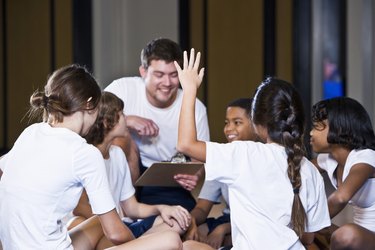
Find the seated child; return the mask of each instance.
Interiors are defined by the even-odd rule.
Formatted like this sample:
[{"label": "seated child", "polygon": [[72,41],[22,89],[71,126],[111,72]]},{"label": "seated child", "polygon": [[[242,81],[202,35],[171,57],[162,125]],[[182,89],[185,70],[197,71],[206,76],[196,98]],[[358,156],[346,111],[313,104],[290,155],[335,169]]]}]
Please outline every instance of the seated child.
[{"label": "seated child", "polygon": [[[231,230],[229,208],[228,188],[225,184],[215,181],[205,181],[205,182],[199,195],[197,204],[191,212],[192,222],[188,230],[185,235],[185,240],[195,240],[204,242],[216,249],[222,246],[231,246]],[[228,142],[239,140],[256,140],[256,135],[253,129],[250,118],[251,105],[252,99],[250,98],[240,98],[229,103],[226,110],[226,114],[224,132]],[[216,218],[207,218],[214,204],[217,204],[221,202],[221,198],[222,196],[225,203],[225,207],[220,217]]]},{"label": "seated child", "polygon": [[250,141],[235,141],[227,144],[201,141],[197,138],[195,122],[195,99],[205,71],[199,68],[200,53],[195,54],[192,48],[189,60],[186,52],[184,52],[183,69],[175,62],[183,92],[183,96],[179,122],[177,150],[182,153],[205,163],[206,180],[215,180],[227,185],[230,199],[232,236],[233,250],[254,249],[303,249],[313,241],[315,232],[330,225],[328,210],[323,179],[311,162],[304,157],[303,137],[305,124],[302,99],[291,83],[275,78],[266,78],[257,89],[252,104],[251,119],[259,140],[265,143]]},{"label": "seated child", "polygon": [[[99,109],[98,118],[86,137],[87,141],[97,147],[104,156],[108,180],[114,200],[117,204],[117,210],[119,214],[124,215],[135,220],[140,219],[144,219],[133,222],[125,222],[136,238],[146,233],[148,234],[153,232],[160,231],[172,230],[182,234],[190,224],[190,216],[188,211],[180,206],[156,205],[149,205],[138,202],[134,195],[135,190],[132,184],[129,168],[124,154],[121,148],[111,144],[114,138],[125,135],[127,129],[125,119],[123,112],[124,105],[121,99],[117,98],[114,94],[107,92],[103,92]],[[87,197],[83,194],[78,205],[74,211],[74,215],[80,216],[79,220],[86,219],[93,215]],[[103,238],[99,244],[108,246],[105,239]]]},{"label": "seated child", "polygon": [[328,198],[329,213],[331,218],[335,217],[348,204],[352,205],[354,213],[353,216],[354,224],[345,224],[334,231],[331,238],[331,249],[375,249],[375,136],[369,115],[361,104],[355,100],[348,97],[339,97],[321,101],[314,105],[312,109],[312,115],[313,127],[310,133],[313,151],[319,154],[315,162],[321,171],[326,171],[333,185],[336,189]]}]

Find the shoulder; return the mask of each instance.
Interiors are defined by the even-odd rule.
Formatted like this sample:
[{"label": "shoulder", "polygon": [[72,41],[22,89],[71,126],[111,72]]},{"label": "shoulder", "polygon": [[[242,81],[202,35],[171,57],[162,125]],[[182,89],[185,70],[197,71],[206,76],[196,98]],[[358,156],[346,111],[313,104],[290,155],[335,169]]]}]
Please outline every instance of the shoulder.
[{"label": "shoulder", "polygon": [[319,171],[310,160],[309,161],[306,157],[303,157],[302,161],[301,159],[301,173],[309,176],[316,177],[320,179],[321,177],[321,175]]},{"label": "shoulder", "polygon": [[363,149],[361,150],[352,150],[348,156],[347,162],[351,165],[353,165],[359,163],[365,163],[370,165],[374,167],[375,169],[375,151],[370,149]]},{"label": "shoulder", "polygon": [[75,153],[79,158],[84,157],[90,159],[91,163],[93,161],[98,161],[102,162],[103,161],[103,157],[99,149],[83,140],[83,141],[76,145]]},{"label": "shoulder", "polygon": [[337,166],[337,161],[334,159],[333,159],[331,155],[327,153],[322,153],[318,155],[316,160],[319,167],[324,170],[329,172],[329,169],[335,169]]},{"label": "shoulder", "polygon": [[142,78],[140,77],[124,77],[116,80],[115,80],[107,86],[104,90],[110,92],[115,93],[121,91],[125,91],[130,88],[131,89],[135,89],[144,87],[144,82]]},{"label": "shoulder", "polygon": [[119,146],[115,145],[111,145],[109,153],[111,158],[114,157],[114,158],[119,160],[126,161],[126,157],[123,151]]}]

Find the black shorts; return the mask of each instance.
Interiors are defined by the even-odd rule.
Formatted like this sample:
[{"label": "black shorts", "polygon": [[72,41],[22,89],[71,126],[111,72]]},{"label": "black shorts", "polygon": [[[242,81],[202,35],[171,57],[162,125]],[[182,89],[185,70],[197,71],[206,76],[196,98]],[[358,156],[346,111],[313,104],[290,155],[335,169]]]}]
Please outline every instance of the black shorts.
[{"label": "black shorts", "polygon": [[142,235],[153,226],[155,220],[157,216],[151,216],[144,219],[133,222],[124,222],[124,223],[132,232],[136,239]]}]

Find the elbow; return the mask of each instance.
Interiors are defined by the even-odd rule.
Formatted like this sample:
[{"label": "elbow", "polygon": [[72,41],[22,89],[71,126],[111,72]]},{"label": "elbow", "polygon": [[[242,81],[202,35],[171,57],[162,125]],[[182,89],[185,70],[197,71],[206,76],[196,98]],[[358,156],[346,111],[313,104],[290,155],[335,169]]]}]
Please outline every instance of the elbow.
[{"label": "elbow", "polygon": [[339,205],[344,206],[348,203],[351,197],[347,196],[348,195],[343,195],[338,192],[337,191],[335,195],[334,193],[333,200],[334,202]]},{"label": "elbow", "polygon": [[180,141],[178,141],[177,146],[176,148],[178,152],[185,154],[189,155],[188,154],[188,148],[189,150],[188,144]]}]

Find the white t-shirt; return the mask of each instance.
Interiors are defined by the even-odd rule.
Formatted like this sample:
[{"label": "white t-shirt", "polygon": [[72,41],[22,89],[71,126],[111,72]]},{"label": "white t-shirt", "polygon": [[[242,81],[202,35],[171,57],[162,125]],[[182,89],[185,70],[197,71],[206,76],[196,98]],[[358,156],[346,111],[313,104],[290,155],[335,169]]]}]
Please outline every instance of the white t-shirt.
[{"label": "white t-shirt", "polygon": [[[139,148],[142,163],[144,167],[150,167],[154,162],[169,161],[177,152],[176,148],[177,142],[179,117],[182,99],[182,90],[178,88],[178,93],[175,101],[170,107],[161,109],[153,106],[147,101],[145,84],[142,78],[138,77],[125,77],[112,82],[109,86],[105,88],[105,91],[112,92],[124,101],[124,111],[125,115],[135,115],[153,120],[159,126],[159,133],[158,137],[139,136],[135,134],[132,135]],[[196,104],[196,115],[197,139],[204,141],[209,141],[209,131],[206,110],[205,106],[197,99]]]},{"label": "white t-shirt", "polygon": [[115,201],[117,210],[121,217],[123,216],[121,205],[121,201],[125,201],[135,194],[135,190],[132,184],[130,171],[126,157],[121,148],[117,146],[112,145],[109,150],[109,159],[105,159],[105,162],[108,180],[113,197],[114,201]]},{"label": "white t-shirt", "polygon": [[[375,177],[367,180],[363,186],[359,189],[349,202],[353,207],[353,219],[354,223],[362,226],[374,232],[375,232]],[[370,149],[366,149],[364,150],[352,150],[349,154],[345,163],[342,180],[343,182],[347,177],[352,167],[356,164],[361,163],[365,163],[370,165],[375,168],[375,151]],[[329,177],[333,186],[337,189],[337,180],[334,174],[338,164],[329,154],[319,154],[317,160],[319,165],[322,169],[326,170]]]},{"label": "white t-shirt", "polygon": [[216,181],[205,181],[203,185],[198,198],[207,200],[217,204],[221,203],[221,198],[222,196],[225,203],[225,207],[223,211],[224,214],[230,214],[229,205],[228,188],[226,184]]},{"label": "white t-shirt", "polygon": [[[216,180],[227,184],[229,191],[229,199],[231,211],[231,220],[233,249],[239,250],[248,249],[304,249],[295,232],[287,226],[290,222],[293,198],[294,196],[291,184],[287,174],[287,156],[285,152],[285,148],[277,144],[266,144],[249,141],[237,141],[227,144],[222,144],[207,142],[206,175],[206,180]],[[307,219],[306,232],[314,232],[330,225],[330,221],[323,181],[319,171],[304,157],[301,163],[301,180],[302,184],[299,196],[306,211]]]},{"label": "white t-shirt", "polygon": [[104,162],[101,154],[97,148],[86,143],[84,139],[74,132],[65,128],[53,128],[46,123],[38,123],[30,126],[23,131],[8,154],[0,160],[0,167],[3,173],[0,183],[0,238],[4,249],[72,249],[71,242],[66,229],[60,220],[75,208],[81,195],[83,188],[86,189],[94,214],[106,213],[116,207],[110,191],[106,175]]}]

